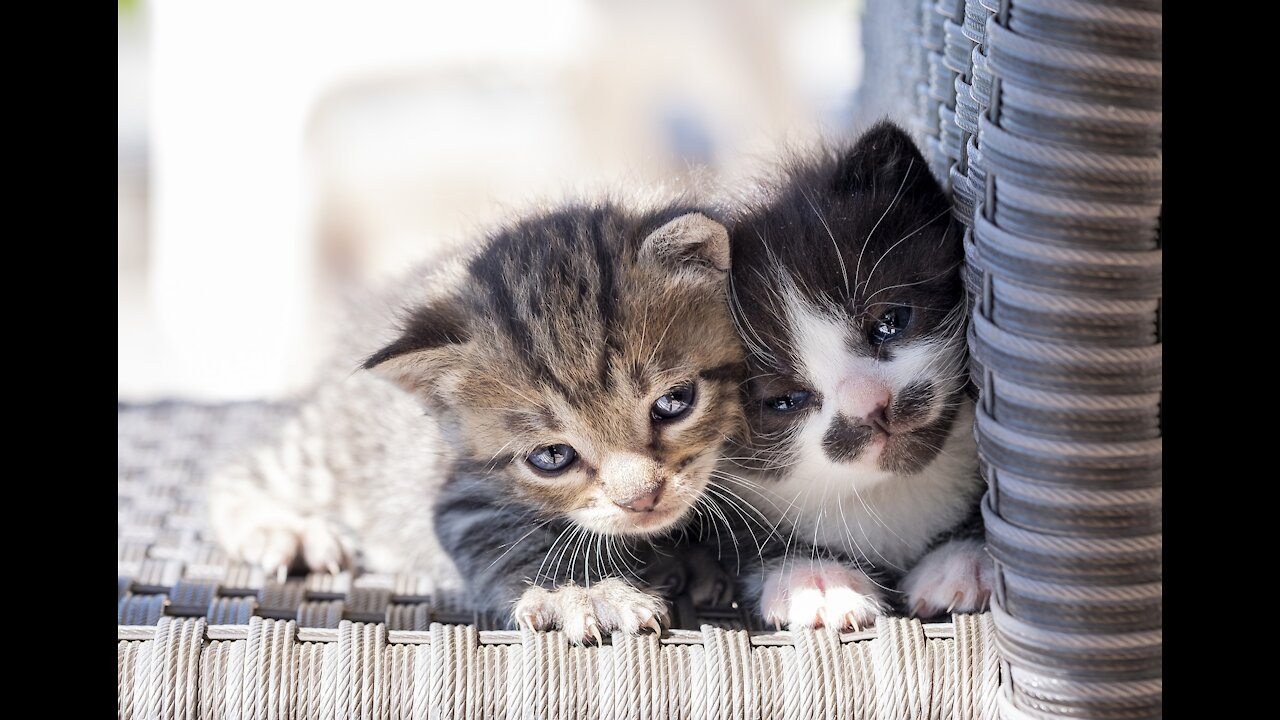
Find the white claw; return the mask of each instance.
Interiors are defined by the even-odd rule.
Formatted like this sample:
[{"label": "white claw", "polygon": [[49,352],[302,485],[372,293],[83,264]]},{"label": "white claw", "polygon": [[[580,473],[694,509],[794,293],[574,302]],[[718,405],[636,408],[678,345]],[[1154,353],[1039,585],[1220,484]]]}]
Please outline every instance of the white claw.
[{"label": "white claw", "polygon": [[243,536],[232,544],[231,553],[238,558],[262,568],[268,577],[273,576],[281,583],[286,581],[289,567],[295,563],[304,561],[308,571],[337,573],[341,571],[341,565],[352,557],[344,547],[339,535],[322,521],[313,521],[304,532],[295,527],[301,522],[295,518],[283,517],[262,518],[258,517],[253,520],[260,524],[238,531]]},{"label": "white claw", "polygon": [[619,579],[611,578],[593,584],[590,588],[569,584],[550,590],[535,586],[527,589],[517,602],[514,612],[518,622],[540,630],[558,628],[566,630],[575,641],[584,643],[591,638],[598,644],[602,644],[606,635],[617,631],[635,633],[645,628],[661,633],[660,611],[663,606],[658,598]]},{"label": "white claw", "polygon": [[922,558],[903,580],[902,588],[914,616],[925,618],[945,613],[968,613],[982,610],[989,602],[993,565],[981,542],[976,540],[953,540],[938,547]]},{"label": "white claw", "polygon": [[594,640],[596,645],[599,646],[603,645],[603,637],[599,626],[593,618],[589,618],[586,627],[586,634]]},{"label": "white claw", "polygon": [[661,624],[656,617],[650,615],[640,623],[641,628],[646,628],[652,631],[656,634],[660,635],[662,631]]}]

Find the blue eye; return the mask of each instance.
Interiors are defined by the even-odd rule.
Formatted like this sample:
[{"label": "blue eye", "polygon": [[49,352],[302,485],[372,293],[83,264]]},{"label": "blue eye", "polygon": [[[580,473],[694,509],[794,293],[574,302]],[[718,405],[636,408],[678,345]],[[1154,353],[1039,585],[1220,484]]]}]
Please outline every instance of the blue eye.
[{"label": "blue eye", "polygon": [[907,330],[912,314],[911,309],[907,307],[895,307],[876,319],[871,325],[868,335],[870,343],[874,346],[878,346],[897,338]]},{"label": "blue eye", "polygon": [[776,412],[783,413],[787,413],[794,412],[801,409],[807,405],[811,399],[812,395],[810,392],[802,390],[792,390],[784,394],[764,400],[765,407]]},{"label": "blue eye", "polygon": [[545,472],[558,473],[569,467],[577,458],[577,453],[571,446],[563,444],[555,444],[542,447],[529,454],[526,460],[534,467]]},{"label": "blue eye", "polygon": [[655,401],[651,407],[651,418],[656,421],[666,421],[675,419],[687,413],[693,405],[695,398],[695,392],[693,384],[685,384],[672,389]]}]

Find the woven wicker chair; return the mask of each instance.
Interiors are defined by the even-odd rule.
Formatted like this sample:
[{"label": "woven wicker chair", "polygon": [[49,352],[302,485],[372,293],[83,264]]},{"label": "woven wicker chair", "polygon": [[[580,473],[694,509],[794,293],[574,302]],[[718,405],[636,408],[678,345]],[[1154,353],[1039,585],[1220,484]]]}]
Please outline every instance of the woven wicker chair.
[{"label": "woven wicker chair", "polygon": [[122,717],[478,718],[482,717],[899,718],[1153,718],[1161,715],[1161,400],[1162,24],[1160,0],[903,0],[908,19],[892,40],[912,49],[898,82],[915,90],[912,107],[935,173],[950,181],[966,232],[974,385],[982,390],[977,428],[989,489],[983,508],[998,575],[993,612],[932,625],[890,618],[861,633],[758,631],[737,608],[701,608],[677,601],[674,629],[660,636],[615,636],[602,647],[571,647],[559,633],[505,632],[437,595],[422,577],[316,574],[281,582],[225,558],[205,533],[203,473],[280,418],[281,406],[162,404],[119,408],[118,716]]}]

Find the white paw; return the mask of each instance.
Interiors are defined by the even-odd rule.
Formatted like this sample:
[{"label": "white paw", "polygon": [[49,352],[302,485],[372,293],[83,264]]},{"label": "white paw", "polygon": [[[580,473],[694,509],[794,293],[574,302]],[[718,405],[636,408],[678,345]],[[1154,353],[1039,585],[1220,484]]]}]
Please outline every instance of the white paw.
[{"label": "white paw", "polygon": [[952,612],[968,613],[986,609],[990,598],[994,565],[980,540],[955,540],[940,546],[929,553],[907,574],[902,583],[908,610],[913,617],[928,618]]},{"label": "white paw", "polygon": [[550,591],[536,586],[526,590],[516,604],[512,613],[519,624],[538,630],[561,629],[571,641],[580,644],[591,638],[599,645],[604,634],[616,631],[635,634],[645,627],[659,633],[666,611],[665,603],[659,598],[636,588],[619,579],[611,578],[592,584],[589,588],[570,584]]},{"label": "white paw", "polygon": [[860,570],[832,562],[820,561],[811,564],[801,563],[787,569],[773,570],[765,580],[761,600],[761,611],[766,622],[792,629],[827,627],[839,630],[856,629],[873,625],[877,617],[885,614],[889,609],[880,597],[879,589],[871,579]]},{"label": "white paw", "polygon": [[236,531],[223,536],[225,544],[232,555],[244,561],[258,566],[282,579],[290,567],[301,560],[309,570],[336,573],[352,564],[353,554],[349,543],[327,522],[317,519],[299,521],[291,518],[279,518],[277,522],[243,523]]}]

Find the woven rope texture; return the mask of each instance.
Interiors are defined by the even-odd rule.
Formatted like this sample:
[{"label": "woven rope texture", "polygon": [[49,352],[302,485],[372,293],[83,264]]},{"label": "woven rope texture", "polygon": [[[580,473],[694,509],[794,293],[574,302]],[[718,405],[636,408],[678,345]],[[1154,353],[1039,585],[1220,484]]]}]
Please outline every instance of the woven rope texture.
[{"label": "woven rope texture", "polygon": [[953,623],[924,625],[905,619],[882,619],[874,630],[840,635],[830,631],[748,632],[740,611],[675,604],[676,625],[690,628],[634,637],[616,635],[601,647],[573,647],[562,634],[487,630],[495,619],[475,616],[447,598],[435,597],[427,578],[365,574],[313,574],[280,582],[251,567],[228,561],[205,534],[204,474],[226,454],[259,436],[288,410],[264,405],[217,407],[166,404],[120,408],[118,419],[118,716],[122,718],[911,718],[994,718],[1001,675],[990,615],[955,616]]},{"label": "woven rope texture", "polygon": [[1152,718],[1161,716],[1162,616],[1162,469],[1161,408],[1162,17],[1160,1],[1010,0],[926,0],[913,26],[923,30],[923,50],[915,69],[921,92],[917,129],[925,137],[934,171],[953,186],[957,213],[966,229],[966,280],[975,311],[970,333],[973,381],[982,390],[977,430],[989,490],[983,506],[990,548],[997,561],[999,579],[994,605],[999,643],[1009,670],[1001,701],[1004,718]]}]

